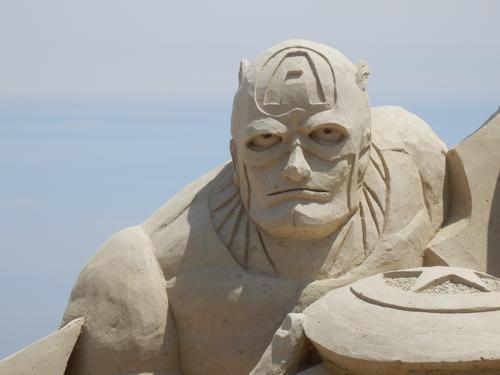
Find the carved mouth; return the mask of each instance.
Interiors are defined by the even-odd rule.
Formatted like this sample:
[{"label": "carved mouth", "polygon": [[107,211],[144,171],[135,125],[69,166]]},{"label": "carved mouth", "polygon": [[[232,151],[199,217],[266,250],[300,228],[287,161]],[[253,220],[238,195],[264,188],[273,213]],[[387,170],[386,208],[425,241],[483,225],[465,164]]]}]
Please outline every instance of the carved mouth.
[{"label": "carved mouth", "polygon": [[292,189],[287,189],[274,192],[267,194],[268,196],[272,196],[285,193],[298,191],[299,192],[303,192],[322,193],[329,193],[329,191],[321,189],[301,188],[290,188]]}]

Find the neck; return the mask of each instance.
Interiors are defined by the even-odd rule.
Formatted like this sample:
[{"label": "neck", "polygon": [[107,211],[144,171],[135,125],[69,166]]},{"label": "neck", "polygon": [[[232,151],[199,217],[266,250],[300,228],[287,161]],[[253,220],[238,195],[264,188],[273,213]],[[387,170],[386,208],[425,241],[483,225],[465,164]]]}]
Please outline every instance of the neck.
[{"label": "neck", "polygon": [[[275,268],[276,273],[283,278],[306,282],[331,277],[336,267],[337,262],[339,258],[346,258],[342,255],[346,250],[346,246],[351,249],[350,243],[352,243],[353,237],[355,231],[353,227],[356,220],[355,213],[339,229],[327,236],[322,238],[314,239],[280,238],[271,235],[261,229],[257,229],[260,234],[262,245],[267,253]],[[254,264],[252,268],[256,268],[257,264]]]}]

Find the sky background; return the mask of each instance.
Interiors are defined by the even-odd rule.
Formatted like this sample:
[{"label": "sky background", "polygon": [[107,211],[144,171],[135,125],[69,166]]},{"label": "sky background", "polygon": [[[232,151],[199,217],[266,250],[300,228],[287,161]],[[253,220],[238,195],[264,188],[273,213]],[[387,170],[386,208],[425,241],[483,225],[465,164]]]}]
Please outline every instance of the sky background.
[{"label": "sky background", "polygon": [[190,181],[228,159],[229,125],[232,97],[236,87],[239,61],[243,58],[251,59],[264,49],[284,39],[303,38],[325,43],[341,50],[351,61],[367,60],[372,73],[367,88],[373,105],[398,104],[423,117],[450,148],[482,124],[500,106],[500,0],[348,1],[250,1],[84,0],[0,0],[0,359],[53,331],[58,326],[77,274],[107,237],[125,227],[140,223]]}]

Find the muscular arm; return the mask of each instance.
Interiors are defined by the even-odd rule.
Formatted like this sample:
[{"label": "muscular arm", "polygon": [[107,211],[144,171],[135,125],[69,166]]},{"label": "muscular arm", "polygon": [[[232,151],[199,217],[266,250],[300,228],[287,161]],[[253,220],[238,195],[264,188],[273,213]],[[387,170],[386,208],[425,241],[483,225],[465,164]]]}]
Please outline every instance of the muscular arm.
[{"label": "muscular arm", "polygon": [[111,237],[101,248],[82,271],[72,292],[63,320],[63,324],[77,317],[86,317],[86,323],[70,360],[66,374],[71,375],[118,375],[149,372],[159,375],[169,375],[178,373],[177,339],[174,324],[169,310],[164,277],[155,258],[150,240],[141,226],[135,226],[124,230]]}]

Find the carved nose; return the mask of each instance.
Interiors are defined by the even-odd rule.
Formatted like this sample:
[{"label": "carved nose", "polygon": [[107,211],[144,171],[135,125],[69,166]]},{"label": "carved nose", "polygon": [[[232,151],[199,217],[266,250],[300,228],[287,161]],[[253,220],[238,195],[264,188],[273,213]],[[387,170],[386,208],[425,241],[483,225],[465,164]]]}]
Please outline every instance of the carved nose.
[{"label": "carved nose", "polygon": [[294,182],[299,182],[304,180],[310,177],[311,171],[310,167],[305,158],[302,151],[301,147],[297,145],[291,152],[286,166],[283,171],[283,177]]}]

